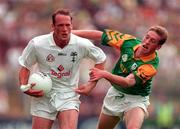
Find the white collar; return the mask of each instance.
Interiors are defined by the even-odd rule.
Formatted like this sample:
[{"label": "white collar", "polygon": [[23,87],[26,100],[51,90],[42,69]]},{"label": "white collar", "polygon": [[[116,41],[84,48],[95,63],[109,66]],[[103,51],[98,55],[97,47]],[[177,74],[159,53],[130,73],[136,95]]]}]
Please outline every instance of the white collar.
[{"label": "white collar", "polygon": [[[50,46],[57,46],[54,40],[53,36],[53,32],[50,32],[50,39],[49,37]],[[75,37],[71,32],[70,39],[70,40],[68,44],[74,44],[75,42],[74,41]]]}]

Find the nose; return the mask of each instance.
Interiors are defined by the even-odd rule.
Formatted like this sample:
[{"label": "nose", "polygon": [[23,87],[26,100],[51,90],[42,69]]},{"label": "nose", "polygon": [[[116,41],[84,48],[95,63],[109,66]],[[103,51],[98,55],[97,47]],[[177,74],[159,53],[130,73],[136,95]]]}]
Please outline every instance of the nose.
[{"label": "nose", "polygon": [[67,29],[66,25],[65,27],[64,25],[62,28],[63,31],[66,31]]},{"label": "nose", "polygon": [[150,38],[149,38],[145,40],[145,44],[147,45],[150,44],[151,40]]}]

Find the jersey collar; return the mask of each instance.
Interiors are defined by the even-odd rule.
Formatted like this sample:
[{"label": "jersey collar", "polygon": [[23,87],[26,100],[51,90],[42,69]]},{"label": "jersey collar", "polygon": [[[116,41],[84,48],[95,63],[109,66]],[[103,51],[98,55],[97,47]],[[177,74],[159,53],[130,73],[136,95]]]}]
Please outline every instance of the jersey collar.
[{"label": "jersey collar", "polygon": [[[49,38],[50,46],[57,46],[54,40],[53,36],[53,32],[51,32],[50,35],[50,40]],[[74,42],[73,41],[74,37],[73,34],[71,34],[69,43],[67,44],[73,44]]]},{"label": "jersey collar", "polygon": [[[156,53],[155,52],[147,56],[139,57],[143,62],[147,62],[152,60],[156,57]],[[137,48],[139,48],[141,44],[136,45],[133,49],[134,51],[135,52]]]}]

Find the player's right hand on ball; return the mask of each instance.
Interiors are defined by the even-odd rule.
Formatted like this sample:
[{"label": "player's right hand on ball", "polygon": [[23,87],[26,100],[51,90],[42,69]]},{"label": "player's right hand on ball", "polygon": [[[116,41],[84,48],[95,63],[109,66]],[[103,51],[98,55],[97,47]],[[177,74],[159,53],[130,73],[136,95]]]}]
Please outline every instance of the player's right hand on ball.
[{"label": "player's right hand on ball", "polygon": [[44,94],[43,90],[35,90],[31,88],[37,84],[27,84],[25,85],[21,85],[20,87],[21,91],[28,95],[35,97],[42,97]]}]

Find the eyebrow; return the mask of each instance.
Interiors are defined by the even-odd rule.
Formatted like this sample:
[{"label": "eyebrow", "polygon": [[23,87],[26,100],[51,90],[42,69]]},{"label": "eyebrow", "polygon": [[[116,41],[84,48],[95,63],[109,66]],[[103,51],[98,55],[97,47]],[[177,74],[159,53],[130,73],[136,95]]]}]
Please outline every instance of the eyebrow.
[{"label": "eyebrow", "polygon": [[148,34],[145,36],[151,37],[149,38],[156,39],[154,38]]}]

